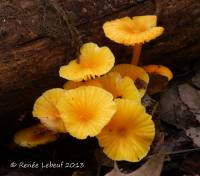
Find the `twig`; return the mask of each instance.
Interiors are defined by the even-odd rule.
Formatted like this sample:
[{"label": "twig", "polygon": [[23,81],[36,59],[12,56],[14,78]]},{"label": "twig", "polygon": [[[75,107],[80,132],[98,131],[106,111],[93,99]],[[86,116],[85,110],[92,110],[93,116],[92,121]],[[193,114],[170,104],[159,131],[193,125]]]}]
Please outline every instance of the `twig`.
[{"label": "twig", "polygon": [[101,170],[101,164],[98,164],[96,176],[100,176]]},{"label": "twig", "polygon": [[[196,148],[194,149],[187,149],[175,151],[169,152],[163,152],[163,154],[168,155],[172,155],[185,153],[190,152],[199,151],[200,149],[200,148]],[[155,153],[151,155],[146,158],[150,158],[154,156],[155,154]]]},{"label": "twig", "polygon": [[175,151],[169,152],[164,153],[167,155],[179,154],[183,153],[196,151],[200,150],[200,148],[197,148],[193,149],[188,149]]}]

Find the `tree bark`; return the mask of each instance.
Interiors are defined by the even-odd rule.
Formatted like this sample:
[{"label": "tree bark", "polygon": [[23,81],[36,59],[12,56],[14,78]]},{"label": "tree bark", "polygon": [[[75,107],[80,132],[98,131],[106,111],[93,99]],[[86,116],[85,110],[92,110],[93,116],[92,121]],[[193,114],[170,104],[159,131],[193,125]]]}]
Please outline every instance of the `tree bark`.
[{"label": "tree bark", "polygon": [[49,88],[60,87],[63,81],[59,78],[58,73],[59,67],[73,58],[78,54],[79,48],[82,43],[92,41],[102,45],[107,45],[111,48],[115,55],[118,62],[130,62],[131,49],[114,43],[105,37],[102,29],[102,25],[105,21],[125,16],[130,16],[150,14],[156,14],[158,17],[158,24],[165,27],[165,31],[164,35],[152,42],[145,45],[141,58],[144,64],[153,63],[158,63],[172,66],[181,69],[182,62],[187,63],[199,57],[200,43],[200,2],[196,0],[99,0],[0,0],[0,7],[0,84],[0,117],[3,119],[0,124],[0,134],[6,130],[14,128],[20,113],[27,109],[31,109],[35,99],[44,91]]}]

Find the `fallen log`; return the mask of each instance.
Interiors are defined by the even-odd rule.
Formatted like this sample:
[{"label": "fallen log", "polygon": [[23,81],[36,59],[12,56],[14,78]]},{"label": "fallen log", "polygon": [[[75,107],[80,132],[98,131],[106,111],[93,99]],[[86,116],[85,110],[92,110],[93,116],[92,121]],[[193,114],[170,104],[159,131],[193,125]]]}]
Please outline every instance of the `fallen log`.
[{"label": "fallen log", "polygon": [[105,21],[119,17],[149,14],[156,14],[159,20],[158,23],[166,28],[165,33],[157,40],[150,43],[145,46],[142,54],[142,61],[144,64],[153,63],[159,63],[176,67],[180,69],[179,64],[187,64],[199,57],[200,44],[199,41],[200,21],[199,17],[200,11],[200,2],[195,0],[155,0],[134,0],[112,1],[104,0],[100,1],[90,0],[79,0],[75,1],[71,0],[67,1],[61,0],[4,0],[0,2],[0,69],[0,116],[2,119],[0,126],[0,134],[7,132],[11,129],[15,128],[20,113],[27,109],[31,110],[34,100],[45,90],[49,88],[61,86],[62,82],[58,75],[59,66],[65,63],[70,59],[75,57],[81,44],[84,42],[92,41],[102,45],[108,45],[114,53],[118,62],[128,62],[130,57],[130,49],[114,43],[105,38],[102,29],[102,25]]}]

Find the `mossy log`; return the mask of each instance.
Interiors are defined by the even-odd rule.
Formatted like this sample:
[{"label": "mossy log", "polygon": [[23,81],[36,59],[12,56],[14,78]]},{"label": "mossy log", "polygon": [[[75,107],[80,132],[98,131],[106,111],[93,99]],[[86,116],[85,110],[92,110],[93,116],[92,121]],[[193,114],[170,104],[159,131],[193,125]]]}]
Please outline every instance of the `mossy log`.
[{"label": "mossy log", "polygon": [[200,29],[200,2],[196,0],[99,0],[5,0],[1,0],[0,3],[0,91],[0,115],[1,119],[0,128],[0,134],[15,128],[16,123],[20,113],[31,109],[35,99],[46,89],[61,86],[63,82],[59,77],[58,73],[59,67],[77,55],[81,44],[85,42],[92,41],[102,45],[107,45],[111,48],[115,55],[118,62],[130,62],[131,49],[114,43],[105,37],[102,29],[102,25],[105,21],[125,16],[130,16],[152,14],[158,15],[158,24],[165,27],[165,34],[158,39],[145,45],[141,56],[143,64],[154,63],[158,63],[172,66],[178,68],[184,63],[188,64],[200,56],[200,37],[199,33]]}]

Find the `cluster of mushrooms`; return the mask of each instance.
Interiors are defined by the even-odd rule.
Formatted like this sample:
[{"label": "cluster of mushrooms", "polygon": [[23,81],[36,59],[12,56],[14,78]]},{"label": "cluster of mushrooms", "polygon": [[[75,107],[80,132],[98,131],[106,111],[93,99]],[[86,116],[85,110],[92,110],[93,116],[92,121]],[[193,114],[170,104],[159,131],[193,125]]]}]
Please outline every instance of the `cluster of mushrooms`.
[{"label": "cluster of mushrooms", "polygon": [[[105,154],[110,158],[118,161],[123,160],[133,162],[139,161],[147,155],[155,135],[155,126],[151,116],[146,111],[145,107],[142,105],[141,100],[145,93],[149,82],[149,74],[159,74],[168,78],[168,80],[172,79],[173,75],[167,67],[159,65],[149,65],[142,67],[137,66],[139,60],[142,44],[156,38],[164,32],[164,27],[157,27],[157,16],[147,16],[125,17],[104,23],[103,28],[104,32],[107,37],[115,42],[129,46],[133,46],[133,55],[131,64],[124,64],[114,65],[115,58],[111,50],[107,46],[100,47],[96,44],[91,42],[82,45],[80,49],[80,54],[78,58],[61,67],[59,73],[60,77],[68,80],[62,88],[55,88],[45,91],[35,102],[32,115],[40,120],[40,124],[18,131],[14,137],[15,143],[21,146],[30,148],[56,140],[59,136],[59,133],[66,133],[78,139],[82,140],[88,137],[96,137]],[[140,83],[138,87],[137,81]]]}]

